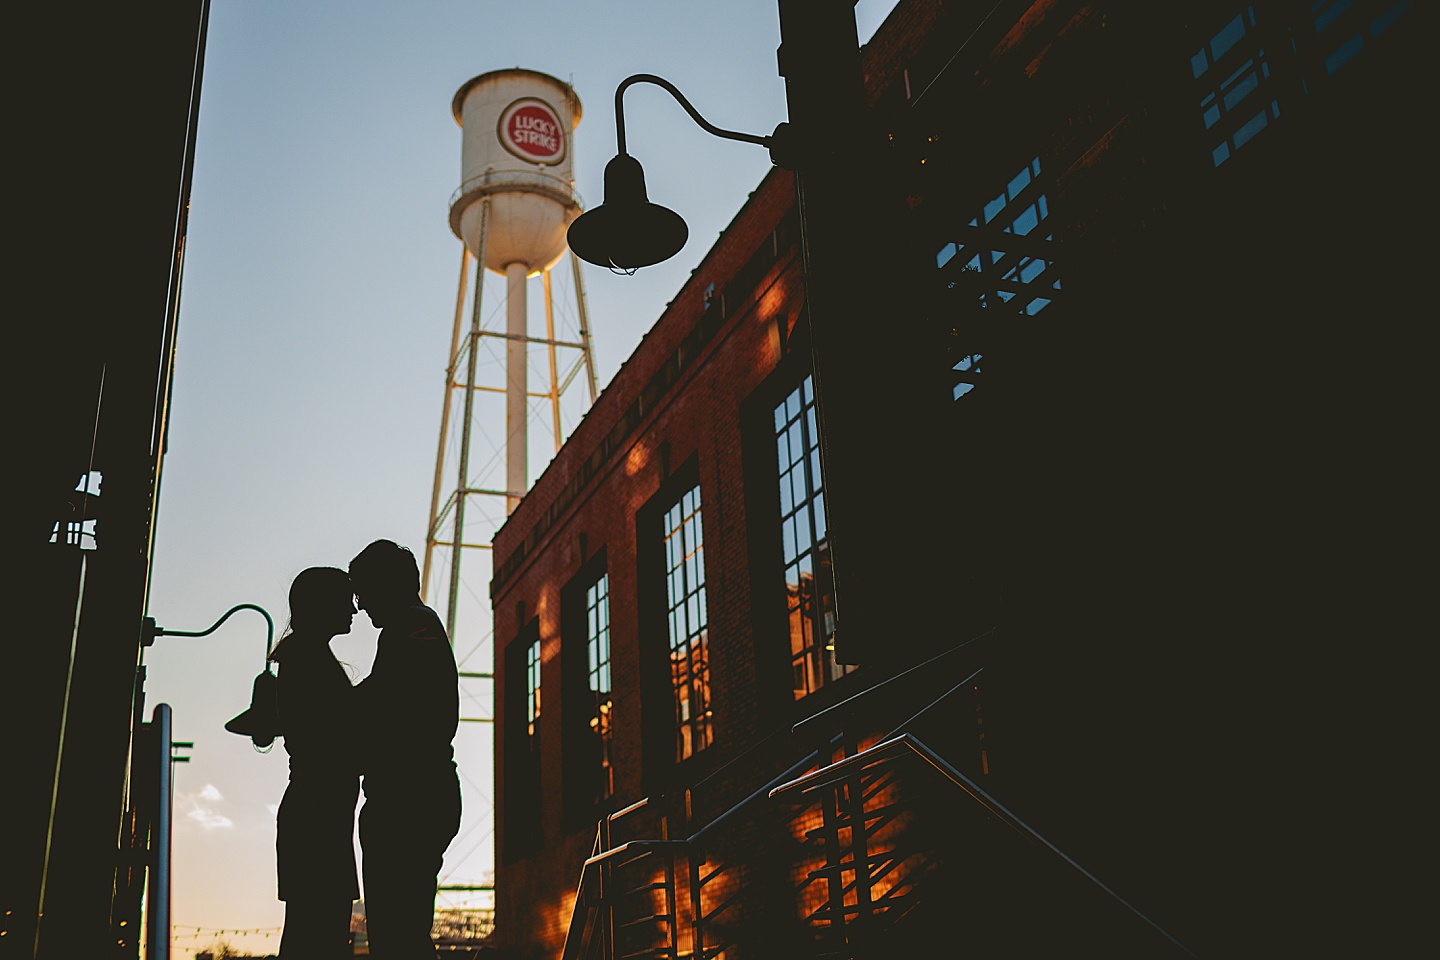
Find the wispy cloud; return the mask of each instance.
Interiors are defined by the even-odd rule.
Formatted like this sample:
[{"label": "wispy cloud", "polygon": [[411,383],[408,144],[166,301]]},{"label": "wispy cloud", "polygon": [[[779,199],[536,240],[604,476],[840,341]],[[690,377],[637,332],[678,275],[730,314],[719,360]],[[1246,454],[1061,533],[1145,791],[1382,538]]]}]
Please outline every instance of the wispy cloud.
[{"label": "wispy cloud", "polygon": [[187,818],[199,824],[201,828],[207,831],[233,828],[234,822],[210,805],[224,800],[219,790],[212,784],[207,783],[197,794],[181,795],[178,799],[190,808],[184,813]]}]

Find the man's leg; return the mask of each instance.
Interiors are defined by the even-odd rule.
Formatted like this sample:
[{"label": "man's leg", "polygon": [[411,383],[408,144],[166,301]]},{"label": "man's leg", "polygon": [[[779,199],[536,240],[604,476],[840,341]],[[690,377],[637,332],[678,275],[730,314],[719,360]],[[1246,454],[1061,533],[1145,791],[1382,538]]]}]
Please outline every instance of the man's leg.
[{"label": "man's leg", "polygon": [[349,926],[352,909],[352,901],[335,898],[318,898],[287,901],[279,955],[284,960],[342,960],[352,953],[349,943]]},{"label": "man's leg", "polygon": [[398,810],[389,804],[377,806],[374,800],[367,800],[360,818],[367,928],[371,952],[375,960],[434,960],[436,953],[431,937],[436,891],[444,851],[459,828],[458,781],[452,797],[431,797],[424,813],[402,806]]},{"label": "man's leg", "polygon": [[385,830],[378,837],[375,828],[361,835],[368,840],[364,850],[365,901],[370,951],[375,960],[435,960],[436,954],[431,935],[439,860],[425,858],[412,839],[408,847],[402,833]]}]

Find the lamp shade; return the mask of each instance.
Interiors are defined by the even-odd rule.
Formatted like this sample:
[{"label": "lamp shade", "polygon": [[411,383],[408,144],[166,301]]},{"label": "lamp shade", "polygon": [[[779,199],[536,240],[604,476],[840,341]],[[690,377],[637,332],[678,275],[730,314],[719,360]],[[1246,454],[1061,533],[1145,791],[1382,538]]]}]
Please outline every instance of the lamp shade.
[{"label": "lamp shade", "polygon": [[605,172],[605,200],[601,205],[579,216],[568,228],[567,239],[570,248],[579,258],[598,266],[630,270],[664,261],[678,253],[688,239],[688,228],[682,218],[672,210],[648,201],[641,164],[628,154],[618,154],[607,164]]},{"label": "lamp shade", "polygon": [[271,745],[281,733],[278,706],[278,678],[267,669],[255,677],[252,689],[252,700],[248,708],[225,724],[225,729],[230,732],[250,737],[255,746],[263,749]]}]

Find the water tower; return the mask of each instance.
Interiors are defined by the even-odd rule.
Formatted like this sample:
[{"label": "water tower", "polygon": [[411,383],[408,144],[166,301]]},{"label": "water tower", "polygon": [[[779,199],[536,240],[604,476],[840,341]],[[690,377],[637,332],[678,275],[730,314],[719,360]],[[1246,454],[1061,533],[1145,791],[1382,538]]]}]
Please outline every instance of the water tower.
[{"label": "water tower", "polygon": [[[465,547],[488,549],[488,537],[465,536],[465,502],[472,496],[503,498],[507,516],[528,488],[530,399],[548,399],[556,451],[562,442],[561,395],[583,368],[591,402],[597,392],[579,261],[570,253],[570,279],[578,326],[575,339],[558,339],[551,271],[567,256],[566,229],[582,208],[573,186],[573,133],[581,118],[581,104],[571,85],[547,74],[518,67],[484,73],[464,83],[453,97],[452,112],[462,129],[462,181],[450,202],[450,228],[464,244],[422,578],[428,588],[437,548],[451,549],[447,627],[454,638],[462,552]],[[504,392],[504,486],[486,487],[472,484],[471,442],[476,393]],[[505,277],[505,329],[488,328],[481,313],[486,270]],[[487,337],[504,342],[503,386],[478,382],[477,357]],[[545,304],[545,335],[532,335],[528,327],[528,279],[540,278]],[[543,393],[529,390],[529,364],[532,348],[545,351],[550,381]],[[447,446],[451,439],[452,418],[458,419],[459,444],[454,487],[445,499]],[[461,338],[469,261],[477,262],[469,335]],[[574,362],[566,376],[560,373],[559,352],[568,350]],[[455,418],[452,401],[457,390],[462,395],[461,412]]]},{"label": "water tower", "polygon": [[[563,442],[562,401],[582,372],[589,397],[565,400],[565,412],[582,414],[597,392],[579,260],[569,253],[568,283],[552,284],[552,270],[567,257],[566,230],[583,209],[573,186],[573,133],[581,118],[581,104],[570,84],[538,71],[516,68],[482,73],[463,84],[452,99],[452,113],[462,129],[462,181],[450,200],[449,224],[463,246],[422,575],[422,596],[427,598],[448,584],[445,621],[465,679],[493,682],[488,552],[494,533],[528,489],[530,476],[529,422],[549,419],[556,453]],[[544,331],[531,333],[528,311],[528,285],[537,278],[544,295]],[[503,276],[503,313],[483,303],[487,275]],[[469,570],[479,587],[461,592],[462,556],[479,553],[487,560]],[[474,699],[462,688],[462,719],[489,722],[494,716],[465,716],[488,711],[464,706]],[[539,391],[530,387],[530,364],[548,369],[548,383]],[[466,671],[465,659],[488,644],[491,656],[481,658],[481,671]],[[472,773],[483,782],[486,772],[482,761]],[[468,332],[462,336],[467,300],[470,304]],[[471,259],[477,264],[472,283],[468,275]]]}]

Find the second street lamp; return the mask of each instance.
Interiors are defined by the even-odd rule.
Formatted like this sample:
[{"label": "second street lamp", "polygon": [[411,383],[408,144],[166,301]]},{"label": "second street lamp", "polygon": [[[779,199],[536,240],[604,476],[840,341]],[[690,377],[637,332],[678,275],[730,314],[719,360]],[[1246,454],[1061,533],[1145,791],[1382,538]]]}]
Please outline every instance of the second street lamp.
[{"label": "second street lamp", "polygon": [[213,633],[233,615],[242,610],[252,610],[262,615],[267,625],[266,654],[262,671],[253,681],[251,703],[247,709],[226,723],[225,729],[229,732],[249,737],[256,749],[269,750],[278,734],[278,710],[276,704],[276,675],[271,671],[269,657],[273,646],[274,622],[268,611],[256,604],[242,603],[229,608],[212,626],[200,631],[185,631],[157,626],[153,617],[146,617],[142,625],[142,646],[150,646],[157,636],[205,637]]},{"label": "second street lamp", "polygon": [[619,83],[615,96],[617,155],[606,165],[604,203],[578,217],[567,230],[569,249],[586,262],[625,273],[666,260],[678,253],[688,238],[688,229],[682,217],[666,207],[648,201],[643,170],[639,162],[626,152],[623,93],[632,84],[643,82],[660,86],[673,96],[701,128],[718,137],[752,143],[769,148],[772,161],[784,167],[788,125],[782,122],[769,137],[720,129],[706,121],[672,83],[652,74],[636,74]]},{"label": "second street lamp", "polygon": [[[907,210],[892,185],[884,181],[856,190],[857,172],[886,168],[877,133],[869,124],[853,4],[778,0],[781,41],[776,62],[786,85],[787,118],[768,137],[722,130],[705,121],[671,83],[649,73],[630,76],[616,88],[617,155],[606,168],[606,202],[572,222],[568,234],[571,251],[587,262],[625,273],[668,259],[682,248],[689,234],[679,215],[648,200],[641,165],[626,153],[622,96],[627,87],[643,81],[665,88],[703,129],[715,136],[766,146],[775,165],[794,172],[808,336],[820,421],[820,443],[826,468],[826,499],[836,616],[835,653],[841,663],[859,663],[874,655],[882,639],[899,631],[913,637],[941,635],[926,605],[908,605],[898,625],[890,598],[944,589],[944,564],[910,566],[890,560],[906,548],[903,532],[893,523],[878,521],[869,478],[875,468],[874,438],[882,434],[911,464],[906,481],[916,503],[940,502],[945,473],[916,410],[928,408],[930,378],[916,376],[914,344],[901,337],[869,337],[875,319],[905,311],[903,273],[917,274],[924,259],[905,252]],[[887,264],[889,270],[857,269],[857,264]],[[939,581],[924,588],[917,578]]]}]

